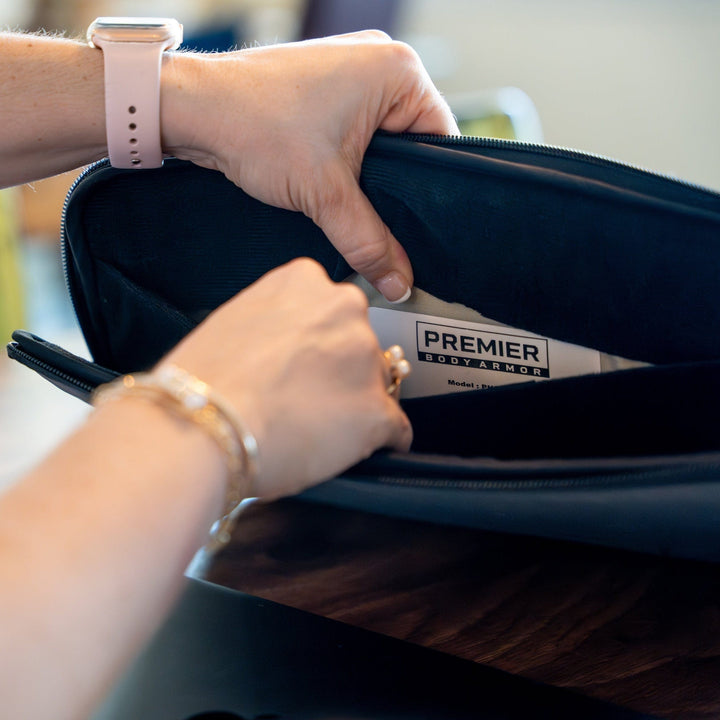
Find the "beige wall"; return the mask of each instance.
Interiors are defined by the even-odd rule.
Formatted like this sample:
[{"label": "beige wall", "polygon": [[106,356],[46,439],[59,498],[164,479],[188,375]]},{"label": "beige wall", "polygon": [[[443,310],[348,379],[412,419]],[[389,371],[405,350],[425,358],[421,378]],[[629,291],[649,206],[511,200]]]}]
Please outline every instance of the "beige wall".
[{"label": "beige wall", "polygon": [[540,113],[547,142],[581,148],[670,173],[720,189],[720,0],[442,0],[405,0],[404,36],[418,47],[437,83],[449,94],[476,88],[510,85],[522,88],[532,97]]}]

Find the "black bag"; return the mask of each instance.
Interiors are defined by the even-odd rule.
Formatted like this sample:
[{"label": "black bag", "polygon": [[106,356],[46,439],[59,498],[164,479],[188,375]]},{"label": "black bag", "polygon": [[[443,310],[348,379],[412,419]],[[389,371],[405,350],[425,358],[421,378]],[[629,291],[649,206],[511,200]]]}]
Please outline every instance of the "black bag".
[{"label": "black bag", "polygon": [[[716,407],[720,382],[720,194],[599,157],[550,147],[485,139],[379,135],[371,142],[360,177],[364,191],[411,257],[417,287],[445,301],[459,303],[507,326],[642,363],[631,369],[520,383],[402,400],[416,433],[410,454],[380,452],[338,478],[304,493],[308,499],[416,518],[501,531],[555,537],[688,557],[720,560],[720,424]],[[311,220],[297,213],[272,208],[251,198],[218,173],[172,159],[159,169],[139,172],[113,169],[105,162],[93,166],[71,190],[63,215],[63,249],[70,293],[95,364],[85,363],[27,333],[16,332],[8,353],[85,400],[94,386],[121,373],[150,367],[209,312],[270,269],[297,256],[315,257],[338,282],[352,271]],[[434,353],[405,347],[415,364],[454,362],[471,346],[458,338]],[[504,360],[521,357],[507,333]],[[528,356],[506,367],[538,367]]]}]

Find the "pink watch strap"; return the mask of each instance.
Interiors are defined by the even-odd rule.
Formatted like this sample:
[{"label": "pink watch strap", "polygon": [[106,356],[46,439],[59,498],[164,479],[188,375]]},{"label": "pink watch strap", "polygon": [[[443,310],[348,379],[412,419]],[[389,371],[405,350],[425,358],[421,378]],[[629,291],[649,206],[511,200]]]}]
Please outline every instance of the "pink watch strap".
[{"label": "pink watch strap", "polygon": [[161,166],[163,159],[161,145],[160,120],[160,76],[163,48],[161,43],[139,43],[96,40],[104,55],[105,102],[106,128],[109,158],[113,168],[152,168]]}]

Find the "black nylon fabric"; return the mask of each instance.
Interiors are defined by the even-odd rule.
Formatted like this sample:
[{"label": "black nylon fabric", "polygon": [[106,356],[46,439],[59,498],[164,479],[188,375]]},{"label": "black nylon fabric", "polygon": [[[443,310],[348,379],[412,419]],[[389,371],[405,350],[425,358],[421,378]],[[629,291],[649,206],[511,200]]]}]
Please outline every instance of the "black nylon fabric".
[{"label": "black nylon fabric", "polygon": [[[614,354],[661,364],[655,368],[405,402],[416,432],[414,451],[466,456],[483,455],[505,458],[604,456],[700,451],[718,448],[720,435],[714,406],[718,391],[714,362],[720,361],[720,250],[720,197],[706,192],[602,162],[516,151],[438,146],[379,136],[368,151],[361,179],[365,192],[411,256],[417,286],[445,300],[460,302],[507,324]],[[177,161],[167,161],[163,169],[138,172],[101,169],[88,176],[73,192],[66,214],[70,283],[83,330],[95,361],[122,373],[151,366],[210,311],[274,267],[300,255],[316,258],[337,281],[352,271],[317,227],[301,214],[275,209],[253,200],[218,173]]]},{"label": "black nylon fabric", "polygon": [[[110,170],[111,178],[79,187],[67,209],[66,230],[71,256],[70,285],[81,324],[95,361],[123,372],[150,367],[207,314],[274,267],[301,255],[317,258],[335,280],[345,278],[351,271],[313,222],[299,214],[273,209],[245,195],[220,174],[188,164],[167,162],[164,169],[125,173]],[[248,232],[248,218],[252,218],[252,232]]]},{"label": "black nylon fabric", "polygon": [[[380,159],[368,164],[363,183],[372,202],[409,252],[418,286],[436,295],[474,308],[490,318],[545,335],[627,357],[660,364],[720,358],[720,336],[712,331],[720,323],[720,198],[686,189],[687,203],[679,203],[680,185],[666,193],[671,200],[610,185],[615,173],[604,182],[583,176],[568,175],[553,168],[538,168],[474,156],[454,158],[450,148],[432,148],[423,161],[404,169],[383,147]],[[659,179],[649,175],[653,189]]]},{"label": "black nylon fabric", "polygon": [[402,405],[412,423],[414,432],[413,451],[467,457],[489,456],[501,459],[572,458],[664,455],[701,452],[720,448],[720,415],[717,410],[717,400],[720,395],[720,361],[704,363],[649,367],[594,376],[582,376],[555,381],[513,385],[452,395],[406,400]]}]

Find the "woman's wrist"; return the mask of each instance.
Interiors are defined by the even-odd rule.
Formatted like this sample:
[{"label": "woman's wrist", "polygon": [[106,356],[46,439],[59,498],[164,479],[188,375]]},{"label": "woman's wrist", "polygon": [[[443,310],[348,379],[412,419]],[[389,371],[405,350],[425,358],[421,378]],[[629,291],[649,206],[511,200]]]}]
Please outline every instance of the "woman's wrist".
[{"label": "woman's wrist", "polygon": [[229,541],[237,509],[244,499],[248,497],[255,482],[258,466],[258,449],[256,440],[230,403],[205,382],[172,363],[164,363],[151,372],[128,374],[110,383],[100,386],[93,395],[93,405],[100,408],[108,402],[130,397],[144,400],[155,405],[174,417],[194,425],[205,432],[215,443],[224,456],[227,474],[225,507],[223,513],[211,530],[209,547],[217,548]]},{"label": "woman's wrist", "polygon": [[211,145],[212,127],[219,112],[217,98],[212,98],[210,65],[219,57],[187,52],[173,52],[164,54],[161,73],[161,99],[160,108],[161,140],[164,153],[183,159],[192,161],[204,167],[216,168]]},{"label": "woman's wrist", "polygon": [[[169,513],[180,517],[186,513],[170,509],[176,502],[178,507],[186,507],[189,514],[198,516],[197,543],[192,552],[205,542],[211,525],[223,511],[227,480],[227,470],[223,454],[211,437],[201,428],[172,414],[157,404],[144,398],[125,396],[95,409],[89,423],[104,437],[114,439],[107,449],[108,461],[115,470],[145,477],[150,482],[156,483],[161,495],[169,493],[168,501],[155,507],[157,514]],[[156,494],[148,487],[150,497]]]},{"label": "woman's wrist", "polygon": [[189,120],[194,104],[193,94],[197,83],[196,70],[197,59],[195,54],[180,52],[168,52],[163,55],[161,68],[160,111],[161,143],[165,154],[174,154],[179,151],[186,145],[191,134],[189,130]]}]

